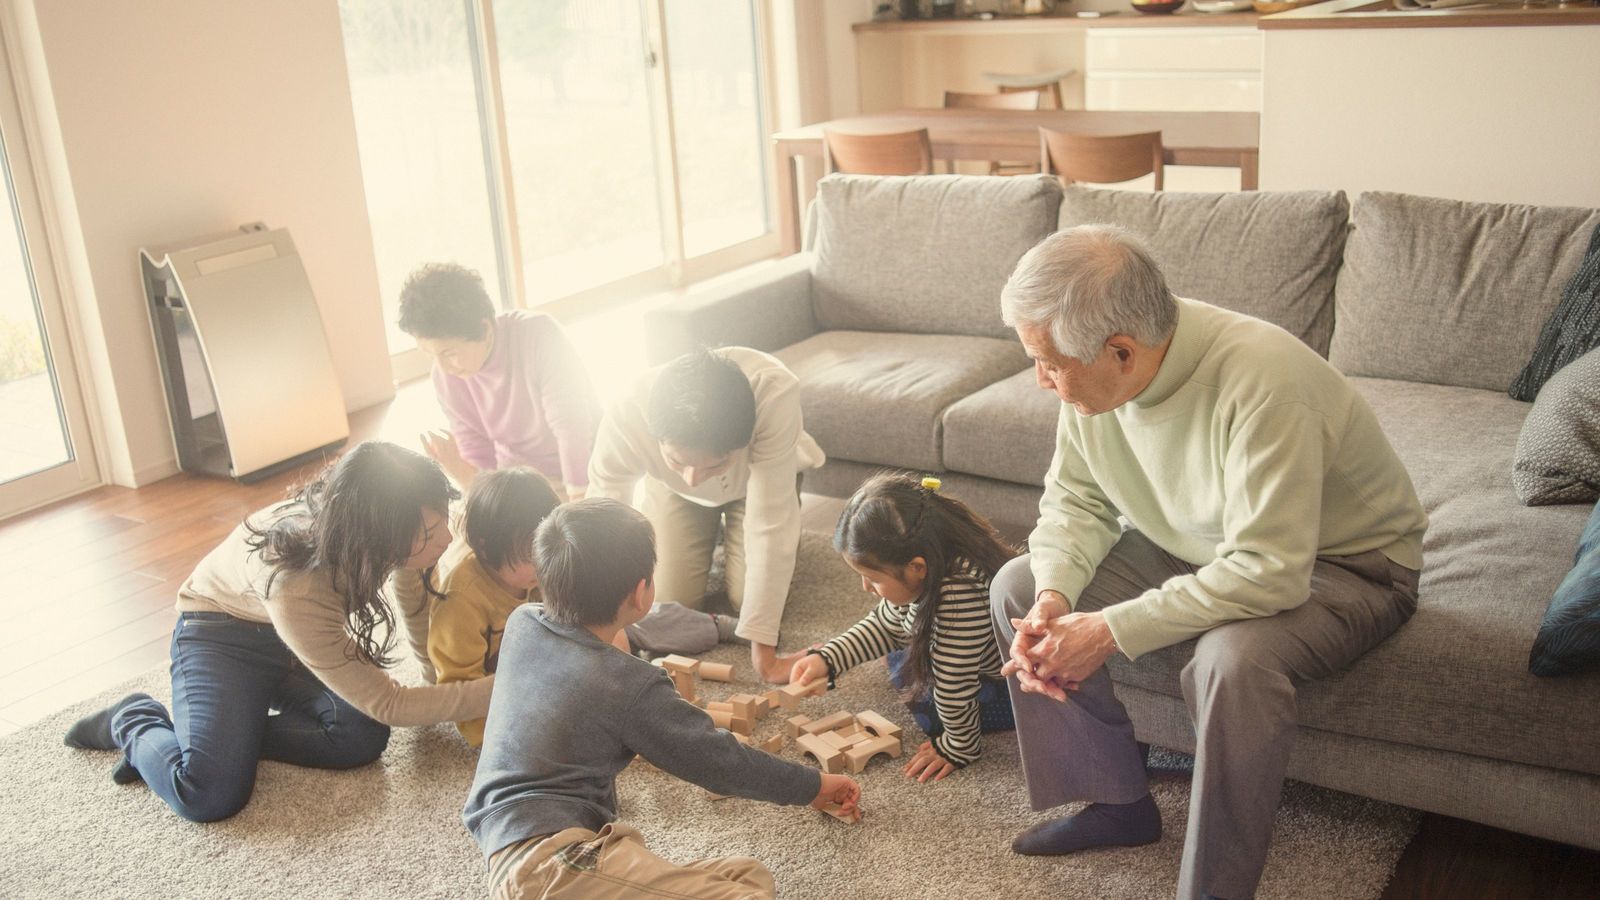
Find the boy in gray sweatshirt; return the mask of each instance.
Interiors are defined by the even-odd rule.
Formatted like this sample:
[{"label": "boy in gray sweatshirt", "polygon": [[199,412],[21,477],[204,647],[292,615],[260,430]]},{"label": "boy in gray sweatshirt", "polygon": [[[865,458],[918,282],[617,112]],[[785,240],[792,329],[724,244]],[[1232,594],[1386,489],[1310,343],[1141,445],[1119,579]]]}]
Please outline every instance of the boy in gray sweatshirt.
[{"label": "boy in gray sweatshirt", "polygon": [[506,625],[480,759],[464,812],[464,821],[488,861],[491,895],[500,899],[526,896],[604,898],[660,893],[701,898],[773,897],[773,876],[759,861],[743,857],[708,859],[676,865],[651,854],[637,830],[616,822],[615,777],[637,754],[663,770],[714,792],[790,805],[841,805],[853,813],[861,789],[848,777],[824,774],[744,745],[714,726],[706,713],[679,697],[665,672],[610,646],[615,633],[646,615],[653,604],[654,539],[648,520],[624,504],[595,498],[559,506],[543,523],[535,537],[535,555],[544,601],[543,612],[526,605],[513,612]]}]

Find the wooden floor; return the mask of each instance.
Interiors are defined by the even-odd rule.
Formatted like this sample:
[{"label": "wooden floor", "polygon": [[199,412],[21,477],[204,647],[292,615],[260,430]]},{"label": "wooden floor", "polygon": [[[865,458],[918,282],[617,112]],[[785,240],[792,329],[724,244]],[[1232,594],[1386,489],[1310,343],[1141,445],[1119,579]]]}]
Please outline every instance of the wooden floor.
[{"label": "wooden floor", "polygon": [[[248,513],[278,498],[316,467],[310,466],[249,486],[183,474],[137,490],[108,486],[0,524],[0,567],[9,586],[0,600],[0,737],[168,661],[174,594],[195,563]],[[1403,856],[1384,899],[1435,898],[1442,900],[1571,900],[1600,897],[1600,854],[1430,814]],[[426,381],[403,389],[393,403],[352,416],[353,439],[380,438],[415,446],[417,433],[437,420]],[[826,528],[837,514],[838,501],[808,497],[805,512],[808,521]]]}]

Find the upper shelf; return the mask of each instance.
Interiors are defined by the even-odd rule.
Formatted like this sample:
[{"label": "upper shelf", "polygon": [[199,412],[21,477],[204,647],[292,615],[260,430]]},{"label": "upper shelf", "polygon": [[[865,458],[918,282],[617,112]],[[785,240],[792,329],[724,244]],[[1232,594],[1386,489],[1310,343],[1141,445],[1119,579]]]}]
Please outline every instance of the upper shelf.
[{"label": "upper shelf", "polygon": [[1395,10],[1389,0],[1332,0],[1261,18],[1258,27],[1265,30],[1288,29],[1417,28],[1600,25],[1600,9],[1593,5],[1573,5],[1532,7],[1494,6],[1425,10]]},{"label": "upper shelf", "polygon": [[1254,12],[1205,14],[1186,9],[1173,14],[1159,15],[1138,14],[1130,8],[1125,11],[1093,18],[1081,18],[1069,13],[1015,17],[998,17],[988,20],[963,18],[876,21],[855,23],[851,28],[857,33],[890,32],[906,32],[919,35],[938,34],[1000,34],[1063,31],[1097,27],[1202,26],[1254,27],[1260,16]]},{"label": "upper shelf", "polygon": [[1290,29],[1415,28],[1600,25],[1600,8],[1591,4],[1535,7],[1495,6],[1433,10],[1395,10],[1390,0],[1332,0],[1265,17],[1253,12],[1206,14],[1186,9],[1171,15],[1142,15],[1132,11],[1093,18],[1081,18],[1068,14],[970,19],[897,20],[855,23],[852,27],[856,33],[904,33],[916,35],[962,34],[1023,34],[1105,27],[1159,27],[1254,26],[1265,30]]}]

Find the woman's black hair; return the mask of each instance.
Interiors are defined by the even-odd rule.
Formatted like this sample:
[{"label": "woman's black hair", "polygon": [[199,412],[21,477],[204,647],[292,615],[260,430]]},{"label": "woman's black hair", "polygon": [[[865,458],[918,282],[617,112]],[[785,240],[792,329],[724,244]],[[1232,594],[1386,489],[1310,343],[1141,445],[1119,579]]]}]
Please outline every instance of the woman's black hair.
[{"label": "woman's black hair", "polygon": [[927,567],[907,648],[907,670],[911,695],[920,696],[932,682],[931,646],[942,584],[963,560],[974,566],[985,585],[1017,551],[984,519],[960,501],[904,473],[882,472],[868,479],[848,501],[838,523],[833,542],[835,550],[862,567],[896,575],[915,558],[922,557]]},{"label": "woman's black hair", "polygon": [[514,467],[481,474],[475,478],[468,491],[465,507],[463,526],[467,542],[481,564],[489,570],[533,560],[534,536],[540,524],[561,502],[544,475],[529,467]]},{"label": "woman's black hair", "polygon": [[[449,502],[460,496],[436,463],[422,455],[389,443],[367,440],[327,467],[278,509],[290,511],[260,528],[247,521],[248,543],[274,570],[267,587],[281,572],[325,571],[334,590],[342,596],[347,627],[354,641],[354,658],[360,662],[388,667],[395,662],[389,655],[395,643],[396,616],[381,592],[389,575],[412,555],[427,509],[447,518]],[[431,568],[422,574],[427,594],[436,597]]]},{"label": "woman's black hair", "polygon": [[495,315],[495,309],[480,275],[475,271],[454,263],[430,263],[416,270],[407,279],[400,292],[398,327],[407,334],[419,338],[476,341],[485,339]]}]

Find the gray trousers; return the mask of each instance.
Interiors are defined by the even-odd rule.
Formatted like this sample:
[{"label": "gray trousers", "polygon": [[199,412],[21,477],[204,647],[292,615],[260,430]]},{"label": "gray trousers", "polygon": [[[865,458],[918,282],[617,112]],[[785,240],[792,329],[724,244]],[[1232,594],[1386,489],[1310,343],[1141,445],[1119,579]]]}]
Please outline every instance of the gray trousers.
[{"label": "gray trousers", "polygon": [[[1297,725],[1296,686],[1341,670],[1400,627],[1415,612],[1418,574],[1375,551],[1350,557],[1318,557],[1313,570],[1310,597],[1302,606],[1272,616],[1225,623],[1193,640],[1193,656],[1181,672],[1181,688],[1196,730],[1196,757],[1178,895],[1186,900],[1209,894],[1231,900],[1253,897],[1261,875]],[[1104,666],[1061,702],[1021,691],[1014,676],[1010,685],[1022,762],[1032,807],[1039,811],[1070,802],[1131,803],[1148,793],[1147,777],[1132,724]],[[1199,568],[1163,551],[1138,531],[1128,531],[1119,540],[1077,602],[1076,611],[1091,612],[1134,597],[1176,576],[1191,574]],[[1009,619],[1024,617],[1035,602],[1036,589],[1027,554],[1008,563],[993,581],[991,593],[997,639],[1007,656],[1015,633]]]}]

